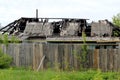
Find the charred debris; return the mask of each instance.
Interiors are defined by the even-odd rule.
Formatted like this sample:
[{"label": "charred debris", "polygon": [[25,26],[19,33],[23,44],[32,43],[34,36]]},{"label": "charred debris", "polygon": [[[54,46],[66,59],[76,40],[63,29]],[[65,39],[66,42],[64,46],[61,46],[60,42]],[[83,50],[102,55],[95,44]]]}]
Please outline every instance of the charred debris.
[{"label": "charred debris", "polygon": [[65,38],[70,37],[80,37],[82,36],[82,32],[84,32],[85,33],[87,37],[97,37],[95,36],[102,37],[113,37],[115,36],[114,33],[117,32],[118,32],[117,35],[118,38],[120,35],[120,28],[117,27],[107,20],[101,20],[97,22],[87,23],[87,21],[88,19],[69,18],[27,18],[23,17],[19,19],[14,21],[6,26],[0,29],[0,32],[1,30],[2,34],[4,34],[6,33],[10,35],[14,35],[18,37],[22,40],[31,39],[42,39],[58,37],[58,38],[63,37]]}]

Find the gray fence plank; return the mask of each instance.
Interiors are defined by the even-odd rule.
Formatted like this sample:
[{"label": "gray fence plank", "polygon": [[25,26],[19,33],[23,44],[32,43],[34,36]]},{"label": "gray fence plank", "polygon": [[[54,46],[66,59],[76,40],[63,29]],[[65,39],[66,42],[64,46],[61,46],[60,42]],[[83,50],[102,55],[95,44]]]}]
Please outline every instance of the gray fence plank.
[{"label": "gray fence plank", "polygon": [[4,53],[6,53],[13,57],[13,61],[12,65],[19,66],[29,67],[30,66],[35,70],[37,69],[43,56],[45,55],[45,59],[42,64],[41,69],[52,68],[57,69],[70,70],[75,69],[77,70],[81,68],[81,67],[88,68],[93,68],[98,69],[98,68],[102,70],[103,71],[119,71],[120,69],[120,49],[88,49],[87,62],[83,65],[81,58],[82,54],[82,45],[80,44],[70,44],[48,43],[23,43],[19,44],[10,44],[6,47],[5,45],[1,44],[0,47]]}]

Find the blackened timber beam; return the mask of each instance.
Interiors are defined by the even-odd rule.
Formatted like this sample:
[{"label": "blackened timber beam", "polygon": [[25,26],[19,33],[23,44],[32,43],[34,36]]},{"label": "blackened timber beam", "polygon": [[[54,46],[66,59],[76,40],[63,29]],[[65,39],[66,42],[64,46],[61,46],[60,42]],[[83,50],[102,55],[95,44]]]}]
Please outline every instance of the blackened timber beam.
[{"label": "blackened timber beam", "polygon": [[62,20],[67,19],[76,19],[85,20],[89,20],[89,19],[77,18],[37,18],[40,19],[64,19]]},{"label": "blackened timber beam", "polygon": [[2,28],[0,30],[1,31],[6,28],[13,24],[15,21]]},{"label": "blackened timber beam", "polygon": [[16,26],[14,26],[17,21],[16,19],[16,21],[12,23],[12,24],[8,26],[8,29],[3,32],[3,35],[6,31],[7,32],[12,28]]},{"label": "blackened timber beam", "polygon": [[[77,19],[84,20],[88,20],[90,19],[78,18],[52,18],[42,17],[37,19],[64,19],[62,20],[67,19]],[[22,17],[20,18],[27,19],[36,19],[36,17],[34,18]]]}]

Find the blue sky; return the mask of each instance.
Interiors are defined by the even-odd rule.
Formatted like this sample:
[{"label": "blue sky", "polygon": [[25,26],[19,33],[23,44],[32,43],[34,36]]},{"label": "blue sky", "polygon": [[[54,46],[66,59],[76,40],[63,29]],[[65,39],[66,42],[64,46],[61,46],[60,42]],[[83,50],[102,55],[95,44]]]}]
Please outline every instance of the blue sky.
[{"label": "blue sky", "polygon": [[111,17],[112,19],[113,15],[115,15],[120,12],[120,0],[0,0],[0,22],[2,26],[4,26],[13,21],[20,18],[21,17],[35,17],[35,12],[37,8],[39,11],[39,17],[57,17],[74,18],[86,18],[91,20],[89,21],[94,21],[107,19],[111,21]]}]

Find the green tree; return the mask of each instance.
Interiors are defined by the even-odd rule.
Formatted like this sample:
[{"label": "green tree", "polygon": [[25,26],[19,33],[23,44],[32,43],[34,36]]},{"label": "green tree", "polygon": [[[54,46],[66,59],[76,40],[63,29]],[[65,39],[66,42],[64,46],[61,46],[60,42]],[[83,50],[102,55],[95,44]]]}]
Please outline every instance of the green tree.
[{"label": "green tree", "polygon": [[[114,15],[112,19],[113,24],[116,26],[116,29],[113,29],[112,35],[115,37],[119,37],[120,35],[120,13],[119,13],[115,15]],[[118,28],[118,29],[117,30],[117,28]]]},{"label": "green tree", "polygon": [[113,16],[112,20],[114,25],[118,26],[119,28],[120,26],[120,13],[118,13],[118,14]]}]

